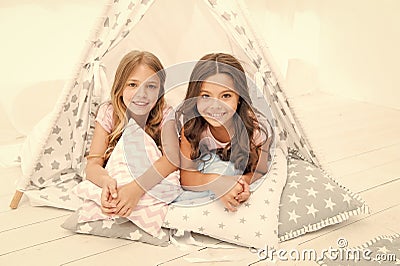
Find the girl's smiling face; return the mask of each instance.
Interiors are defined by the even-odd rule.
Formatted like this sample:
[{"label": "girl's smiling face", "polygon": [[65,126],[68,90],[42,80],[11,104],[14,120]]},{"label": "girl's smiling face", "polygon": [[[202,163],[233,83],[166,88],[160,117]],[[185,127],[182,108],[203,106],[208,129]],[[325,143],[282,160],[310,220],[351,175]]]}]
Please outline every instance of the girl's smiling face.
[{"label": "girl's smiling face", "polygon": [[126,82],[122,95],[124,104],[128,107],[128,111],[136,115],[147,115],[155,105],[158,99],[160,87],[160,82],[159,78],[153,70],[146,65],[140,64],[134,68],[127,81]]},{"label": "girl's smiling face", "polygon": [[202,84],[199,97],[197,101],[197,108],[201,116],[213,127],[229,126],[228,125],[236,111],[239,101],[239,95],[234,90],[234,83],[232,77],[226,74],[216,74],[206,79]]}]

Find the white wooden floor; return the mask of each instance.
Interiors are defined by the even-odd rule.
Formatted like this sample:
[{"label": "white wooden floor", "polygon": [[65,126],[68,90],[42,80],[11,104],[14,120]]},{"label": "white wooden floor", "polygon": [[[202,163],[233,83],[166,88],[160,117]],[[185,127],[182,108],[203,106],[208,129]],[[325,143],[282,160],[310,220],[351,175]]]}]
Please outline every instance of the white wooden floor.
[{"label": "white wooden floor", "polygon": [[[299,249],[314,248],[318,250],[331,246],[336,247],[336,240],[340,237],[346,238],[351,246],[359,245],[379,235],[389,235],[400,231],[400,142],[400,110],[358,102],[321,93],[316,93],[291,99],[297,115],[303,121],[307,135],[319,155],[326,170],[342,184],[354,192],[358,192],[371,208],[371,215],[352,217],[349,221],[320,230],[283,243],[284,248],[295,247]],[[201,265],[266,265],[265,261],[259,261],[256,255],[245,248],[224,249],[194,248],[188,251],[179,250],[175,246],[157,247],[132,241],[74,234],[61,228],[60,224],[70,215],[68,211],[43,207],[31,207],[24,197],[18,210],[10,210],[8,204],[14,192],[14,183],[20,173],[19,167],[0,167],[0,265],[115,265],[120,262],[124,265],[194,265],[187,259],[192,258],[234,259],[234,261],[201,263]],[[3,158],[7,153],[4,147],[14,141],[2,142],[0,146]],[[291,262],[287,265],[318,265],[314,262]],[[204,241],[219,243],[219,241],[205,237],[197,237]]]}]

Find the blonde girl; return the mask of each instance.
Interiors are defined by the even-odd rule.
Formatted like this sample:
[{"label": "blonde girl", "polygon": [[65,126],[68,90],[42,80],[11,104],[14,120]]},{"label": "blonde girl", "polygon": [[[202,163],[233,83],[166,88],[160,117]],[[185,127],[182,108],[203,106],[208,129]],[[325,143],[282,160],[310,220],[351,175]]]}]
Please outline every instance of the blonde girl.
[{"label": "blonde girl", "polygon": [[[101,199],[103,213],[110,215],[129,216],[145,192],[171,173],[178,169],[178,161],[173,162],[173,156],[167,159],[165,148],[161,142],[161,128],[167,128],[163,120],[172,108],[166,105],[163,97],[164,93],[165,71],[159,59],[150,52],[142,51],[131,51],[123,57],[116,71],[115,77],[111,91],[111,100],[101,105],[98,112],[92,141],[89,154],[87,157],[86,178],[103,189]],[[110,155],[120,138],[130,118],[135,119],[136,123],[144,129],[146,133],[152,137],[156,143],[162,150],[164,155],[153,164],[144,174],[128,184],[118,187],[116,180],[112,178],[104,167]]]}]

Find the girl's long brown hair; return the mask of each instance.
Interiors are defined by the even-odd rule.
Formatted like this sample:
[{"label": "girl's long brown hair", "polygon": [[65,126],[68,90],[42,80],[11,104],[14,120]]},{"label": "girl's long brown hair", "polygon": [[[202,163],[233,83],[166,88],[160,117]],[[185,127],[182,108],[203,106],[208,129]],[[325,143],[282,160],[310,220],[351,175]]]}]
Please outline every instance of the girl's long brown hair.
[{"label": "girl's long brown hair", "polygon": [[207,78],[216,74],[225,74],[230,76],[234,82],[234,89],[239,96],[239,101],[236,112],[233,118],[234,136],[229,144],[223,149],[216,150],[222,160],[233,162],[236,168],[240,170],[244,173],[253,172],[256,168],[259,156],[259,149],[264,143],[254,143],[254,133],[257,131],[265,135],[265,141],[268,137],[266,128],[260,124],[252,107],[252,101],[250,97],[245,73],[243,68],[239,61],[231,55],[223,53],[213,53],[203,56],[195,66],[192,72],[184,102],[177,112],[177,116],[183,115],[183,123],[184,135],[191,145],[191,160],[199,158],[201,154],[200,139],[201,133],[205,131],[208,125],[205,119],[199,113],[197,109],[197,99],[200,95],[201,86]]},{"label": "girl's long brown hair", "polygon": [[127,113],[127,107],[123,101],[123,90],[125,87],[128,79],[135,67],[142,64],[146,65],[156,73],[160,80],[160,87],[158,100],[150,112],[146,121],[145,132],[153,138],[158,146],[161,146],[161,133],[160,124],[162,120],[165,103],[164,96],[164,86],[166,75],[163,66],[158,58],[152,53],[145,51],[135,51],[130,52],[123,57],[117,69],[111,91],[111,103],[113,107],[113,127],[111,132],[109,135],[109,146],[105,155],[106,160],[108,159],[112,151],[115,147],[123,132],[128,122]]}]

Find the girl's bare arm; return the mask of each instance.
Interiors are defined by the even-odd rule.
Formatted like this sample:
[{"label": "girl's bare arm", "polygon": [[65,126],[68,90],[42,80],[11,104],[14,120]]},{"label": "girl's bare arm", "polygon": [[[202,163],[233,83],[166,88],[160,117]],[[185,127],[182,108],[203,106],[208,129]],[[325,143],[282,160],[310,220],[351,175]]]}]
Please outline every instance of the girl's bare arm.
[{"label": "girl's bare arm", "polygon": [[202,173],[198,171],[193,163],[190,159],[191,145],[182,133],[180,146],[181,150],[181,184],[184,189],[195,191],[201,191],[210,190],[214,192],[217,198],[221,197],[220,199],[226,208],[231,211],[236,211],[237,206],[239,206],[239,202],[236,197],[243,191],[243,187],[238,181],[241,176],[230,176],[215,174]]},{"label": "girl's bare arm", "polygon": [[258,148],[259,150],[259,157],[256,168],[254,172],[250,172],[246,174],[243,176],[245,181],[249,184],[250,184],[257,180],[263,176],[268,172],[268,158],[270,150],[271,140],[272,142],[272,137],[269,137],[262,146]]},{"label": "girl's bare arm", "polygon": [[240,176],[228,176],[219,174],[207,173],[202,173],[196,169],[196,166],[190,158],[191,147],[190,144],[182,133],[180,142],[181,162],[180,174],[181,180],[181,184],[183,188],[187,190],[198,191],[212,190],[218,197],[225,194],[237,185],[237,181],[239,180]]},{"label": "girl's bare arm", "polygon": [[[210,183],[220,176],[216,174],[210,174],[202,173],[196,169],[196,165],[190,158],[191,148],[190,144],[184,135],[182,130],[180,145],[180,157],[181,165],[180,169],[181,185],[185,187],[190,190],[198,190],[195,188],[201,189],[205,185]],[[202,189],[205,190],[207,189]]]},{"label": "girl's bare arm", "polygon": [[96,122],[93,136],[91,144],[90,149],[89,155],[87,159],[87,163],[85,171],[86,173],[86,178],[98,186],[103,188],[103,184],[106,179],[111,178],[108,173],[103,167],[104,161],[104,155],[106,150],[108,146],[108,134],[100,124]]}]

